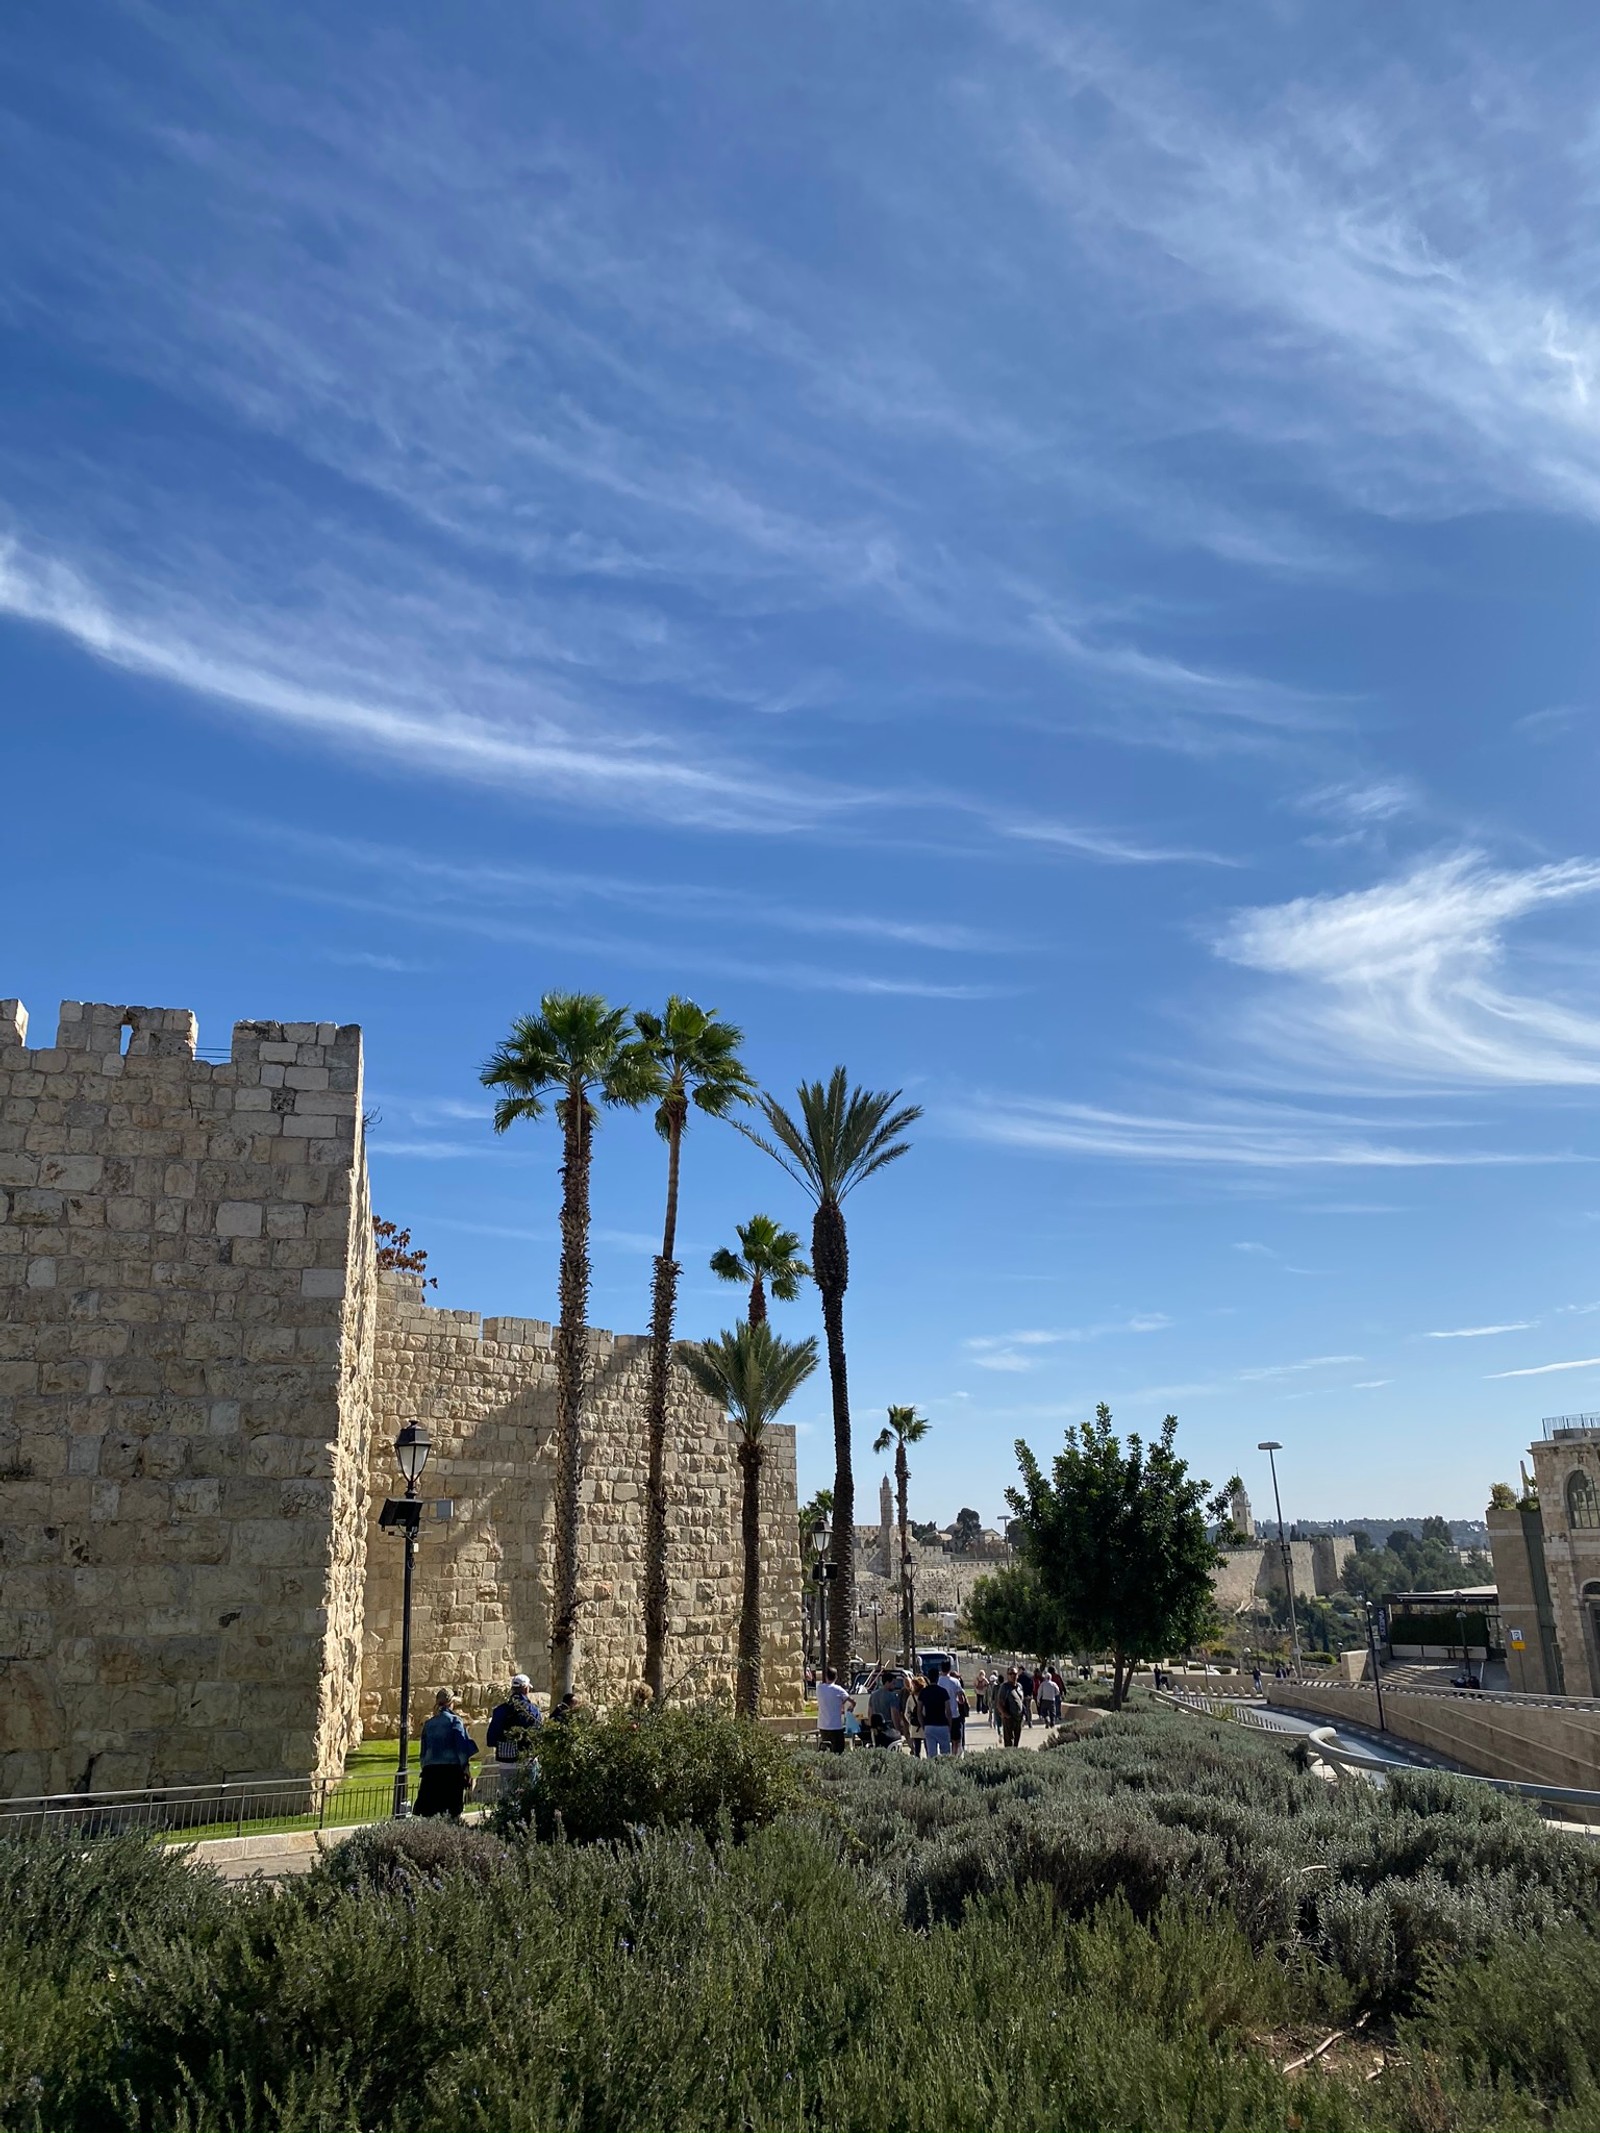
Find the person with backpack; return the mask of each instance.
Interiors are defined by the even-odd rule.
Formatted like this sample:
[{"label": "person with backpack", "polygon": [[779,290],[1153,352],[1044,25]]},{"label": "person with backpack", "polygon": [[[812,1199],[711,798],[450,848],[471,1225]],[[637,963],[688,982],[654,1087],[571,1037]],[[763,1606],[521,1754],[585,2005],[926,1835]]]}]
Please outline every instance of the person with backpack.
[{"label": "person with backpack", "polygon": [[1022,1686],[1017,1667],[1011,1667],[1008,1671],[995,1696],[995,1706],[1000,1725],[1003,1747],[1019,1748],[1025,1708]]},{"label": "person with backpack", "polygon": [[890,1669],[883,1669],[868,1698],[870,1742],[874,1748],[895,1748],[906,1729],[903,1713],[900,1677]]}]

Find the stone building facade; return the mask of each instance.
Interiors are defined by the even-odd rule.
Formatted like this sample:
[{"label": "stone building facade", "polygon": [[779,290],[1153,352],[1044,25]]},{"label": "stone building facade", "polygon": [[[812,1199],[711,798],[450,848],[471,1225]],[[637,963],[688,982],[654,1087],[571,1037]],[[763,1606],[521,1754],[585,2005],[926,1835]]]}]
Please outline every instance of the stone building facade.
[{"label": "stone building facade", "polygon": [[[0,1001],[0,1796],[337,1771],[363,1728],[392,1725],[398,1543],[372,1530],[377,1498],[393,1489],[388,1447],[400,1418],[428,1419],[438,1448],[422,1493],[450,1511],[425,1522],[417,1579],[415,1681],[457,1686],[471,1710],[516,1662],[537,1674],[546,1631],[552,1367],[547,1326],[423,1308],[416,1282],[376,1275],[361,1124],[361,1031],[327,1023],[238,1023],[227,1059],[197,1057],[195,1017],[184,1010],[64,1002],[54,1043],[30,1049],[26,1011]],[[586,1679],[598,1692],[627,1682],[638,1650],[638,1560],[643,1526],[642,1343],[596,1334],[582,1558],[589,1578],[580,1630]],[[736,1475],[729,1425],[684,1381],[673,1389],[679,1541],[673,1558],[673,1670],[710,1689],[731,1680],[739,1571]],[[774,1429],[766,1478],[769,1695],[776,1709],[800,1694],[793,1433]]]},{"label": "stone building facade", "polygon": [[1533,1485],[1517,1508],[1491,1506],[1487,1512],[1502,1627],[1509,1640],[1514,1628],[1522,1633],[1524,1650],[1507,1649],[1508,1675],[1516,1691],[1600,1698],[1600,1414],[1547,1418],[1544,1437],[1532,1443]]}]

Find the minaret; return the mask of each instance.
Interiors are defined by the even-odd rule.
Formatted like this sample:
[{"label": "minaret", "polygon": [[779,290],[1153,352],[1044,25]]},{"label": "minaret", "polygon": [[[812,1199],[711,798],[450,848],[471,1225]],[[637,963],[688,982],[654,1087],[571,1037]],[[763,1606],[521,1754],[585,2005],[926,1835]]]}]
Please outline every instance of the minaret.
[{"label": "minaret", "polygon": [[880,1488],[880,1536],[881,1574],[886,1578],[893,1577],[893,1493],[888,1475],[883,1475]]},{"label": "minaret", "polygon": [[1253,1540],[1256,1536],[1256,1528],[1249,1497],[1242,1485],[1234,1493],[1230,1502],[1230,1514],[1233,1527],[1247,1540]]}]

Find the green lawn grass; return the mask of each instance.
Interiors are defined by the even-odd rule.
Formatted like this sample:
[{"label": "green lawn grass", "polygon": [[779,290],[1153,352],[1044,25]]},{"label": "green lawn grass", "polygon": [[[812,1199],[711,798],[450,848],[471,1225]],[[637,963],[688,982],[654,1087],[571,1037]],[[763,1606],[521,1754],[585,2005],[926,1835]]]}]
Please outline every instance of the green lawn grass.
[{"label": "green lawn grass", "polygon": [[[348,1827],[383,1818],[391,1811],[393,1781],[398,1769],[398,1740],[378,1739],[365,1741],[348,1755],[342,1781],[329,1792],[323,1814],[259,1816],[246,1812],[242,1820],[237,1811],[219,1809],[218,1820],[163,1834],[161,1841],[170,1844],[205,1842],[241,1835],[287,1834],[331,1827]],[[411,1744],[408,1797],[415,1797],[418,1774],[416,1741]]]}]

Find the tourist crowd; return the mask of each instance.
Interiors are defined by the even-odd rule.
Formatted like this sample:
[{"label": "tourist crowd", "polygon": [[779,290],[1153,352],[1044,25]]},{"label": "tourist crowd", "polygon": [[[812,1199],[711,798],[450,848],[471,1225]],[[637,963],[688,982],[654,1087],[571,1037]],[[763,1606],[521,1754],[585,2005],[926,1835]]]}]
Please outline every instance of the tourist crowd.
[{"label": "tourist crowd", "polygon": [[828,1668],[816,1685],[819,1743],[834,1754],[862,1745],[879,1749],[898,1749],[904,1744],[914,1756],[958,1755],[965,1751],[970,1723],[985,1720],[1007,1748],[1019,1746],[1023,1730],[1037,1722],[1049,1728],[1059,1722],[1065,1683],[1056,1665],[1018,1666],[976,1672],[971,1701],[957,1667],[935,1660],[925,1673],[892,1666],[878,1666],[854,1692],[839,1682],[836,1669]]}]

